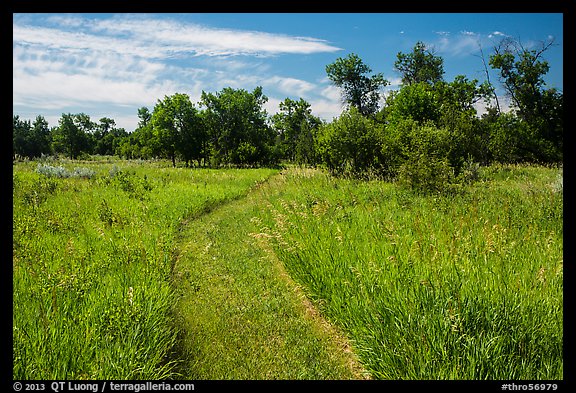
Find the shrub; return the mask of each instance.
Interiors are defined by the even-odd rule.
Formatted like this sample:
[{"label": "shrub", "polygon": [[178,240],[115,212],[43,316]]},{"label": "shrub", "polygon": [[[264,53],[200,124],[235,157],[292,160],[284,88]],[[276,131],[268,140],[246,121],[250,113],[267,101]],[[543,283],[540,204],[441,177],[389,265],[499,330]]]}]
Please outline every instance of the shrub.
[{"label": "shrub", "polygon": [[407,188],[426,193],[446,191],[454,181],[454,169],[449,160],[451,149],[451,134],[447,129],[435,127],[430,121],[422,125],[411,119],[406,119],[393,124],[389,124],[386,130],[382,148],[388,174],[397,179],[400,184]]},{"label": "shrub", "polygon": [[451,185],[454,178],[454,173],[453,169],[449,164],[447,158],[439,158],[421,153],[416,153],[409,158],[400,168],[398,176],[398,182],[403,186],[424,194],[437,193],[442,193],[451,189]]},{"label": "shrub", "polygon": [[88,168],[82,167],[75,168],[72,172],[61,166],[53,166],[46,164],[38,164],[36,172],[48,177],[67,178],[83,178],[90,179],[95,175],[95,171]]},{"label": "shrub", "polygon": [[106,184],[110,184],[120,189],[125,192],[131,197],[142,200],[147,197],[147,193],[153,189],[153,184],[145,175],[142,177],[138,176],[135,171],[130,171],[122,170],[115,166],[109,171],[109,177],[101,179]]},{"label": "shrub", "polygon": [[478,181],[480,178],[480,164],[476,162],[475,163],[470,155],[467,161],[465,161],[461,169],[461,171],[458,177],[460,182],[468,184]]},{"label": "shrub", "polygon": [[57,166],[57,167],[45,164],[38,164],[36,171],[38,173],[43,175],[47,177],[51,177],[66,178],[70,177],[70,172],[63,167],[61,166]]},{"label": "shrub", "polygon": [[358,110],[352,107],[332,122],[321,127],[318,140],[320,157],[322,161],[333,174],[340,175],[352,175],[356,177],[361,177],[369,173],[379,170],[382,166],[382,150],[383,132],[382,127],[372,120],[362,116]]},{"label": "shrub", "polygon": [[71,177],[75,177],[88,179],[92,178],[95,174],[95,171],[92,170],[88,168],[82,167],[78,167],[80,168],[75,168],[73,172],[71,173]]}]

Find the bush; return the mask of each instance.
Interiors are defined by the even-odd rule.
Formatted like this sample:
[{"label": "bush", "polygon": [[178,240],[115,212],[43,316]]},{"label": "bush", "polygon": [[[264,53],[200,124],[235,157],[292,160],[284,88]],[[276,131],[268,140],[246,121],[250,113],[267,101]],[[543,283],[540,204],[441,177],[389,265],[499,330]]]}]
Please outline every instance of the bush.
[{"label": "bush", "polygon": [[146,199],[148,192],[153,189],[153,185],[146,175],[143,177],[138,176],[135,171],[122,170],[115,166],[109,171],[109,176],[101,179],[105,184],[110,184],[127,193],[130,197],[141,200]]},{"label": "bush", "polygon": [[45,164],[38,164],[36,171],[38,173],[43,175],[47,177],[51,177],[64,178],[70,177],[70,172],[63,167],[61,166],[57,166],[57,167]]},{"label": "bush", "polygon": [[400,168],[398,176],[398,183],[403,186],[424,194],[437,193],[442,193],[450,190],[454,177],[454,173],[453,169],[449,164],[447,158],[439,158],[421,153],[418,153],[411,156]]},{"label": "bush", "polygon": [[428,121],[434,122],[437,125],[441,115],[441,105],[438,95],[430,85],[424,82],[408,85],[403,87],[398,91],[393,93],[387,100],[387,106],[385,109],[387,121],[392,124],[403,121],[406,119],[411,119],[421,123]]},{"label": "bush", "polygon": [[480,178],[480,164],[473,161],[471,155],[464,163],[461,169],[461,171],[458,177],[459,181],[466,184],[470,184],[479,180]]},{"label": "bush", "polygon": [[71,172],[63,167],[61,166],[53,166],[46,164],[38,164],[36,172],[43,175],[47,177],[68,178],[81,178],[90,179],[95,175],[95,171],[91,170],[92,169],[82,167],[76,168]]},{"label": "bush", "polygon": [[332,122],[321,127],[318,140],[319,155],[321,160],[334,175],[351,175],[357,177],[362,177],[369,173],[379,172],[383,164],[382,156],[383,128],[372,120],[362,116],[358,110],[352,107]]},{"label": "bush", "polygon": [[449,160],[451,149],[451,134],[447,129],[436,127],[431,121],[422,125],[411,119],[405,119],[394,124],[389,124],[386,130],[382,149],[383,159],[386,163],[387,175],[397,179],[401,185],[419,192],[439,192],[447,189],[454,179],[454,169]]}]

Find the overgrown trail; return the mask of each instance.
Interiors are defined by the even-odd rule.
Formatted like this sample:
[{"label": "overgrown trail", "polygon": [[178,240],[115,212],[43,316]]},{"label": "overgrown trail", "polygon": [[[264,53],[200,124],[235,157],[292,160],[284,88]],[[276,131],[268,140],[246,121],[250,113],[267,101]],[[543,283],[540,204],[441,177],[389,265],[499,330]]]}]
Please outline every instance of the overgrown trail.
[{"label": "overgrown trail", "polygon": [[245,198],[232,201],[184,225],[181,234],[178,256],[174,270],[174,279],[180,298],[175,310],[177,324],[181,331],[179,356],[182,361],[179,370],[183,379],[362,379],[367,377],[345,338],[316,312],[296,283],[291,279],[266,243],[253,234],[259,232],[253,219],[264,206],[265,195],[281,185],[281,175],[275,175],[249,193]]}]

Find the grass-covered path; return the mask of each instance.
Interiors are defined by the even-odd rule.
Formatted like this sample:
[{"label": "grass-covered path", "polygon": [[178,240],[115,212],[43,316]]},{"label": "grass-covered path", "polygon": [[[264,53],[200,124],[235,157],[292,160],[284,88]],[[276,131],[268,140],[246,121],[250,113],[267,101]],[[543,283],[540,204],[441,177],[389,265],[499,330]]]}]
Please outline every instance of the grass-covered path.
[{"label": "grass-covered path", "polygon": [[183,225],[180,232],[178,257],[174,269],[174,282],[180,297],[175,310],[175,319],[181,333],[178,356],[181,361],[178,370],[184,379],[364,379],[366,375],[351,349],[350,343],[332,326],[323,319],[310,304],[299,287],[286,273],[281,263],[259,235],[256,219],[259,209],[265,209],[264,199],[266,193],[278,186],[279,175],[274,175],[265,183],[261,184],[246,196],[223,205]]}]

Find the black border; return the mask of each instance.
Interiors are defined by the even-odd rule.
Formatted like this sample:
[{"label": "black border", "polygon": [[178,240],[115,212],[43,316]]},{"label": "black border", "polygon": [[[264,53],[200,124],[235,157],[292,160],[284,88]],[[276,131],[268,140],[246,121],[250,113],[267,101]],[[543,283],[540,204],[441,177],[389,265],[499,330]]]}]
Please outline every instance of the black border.
[{"label": "black border", "polygon": [[[569,55],[564,57],[564,91],[565,107],[574,109],[574,72],[576,68],[571,54],[576,48],[576,16],[574,10],[575,0],[557,0],[531,1],[513,0],[503,1],[487,0],[471,2],[453,1],[372,1],[361,4],[347,2],[293,1],[283,3],[277,2],[203,2],[192,0],[99,0],[88,2],[52,0],[13,0],[8,4],[2,4],[9,9],[2,15],[4,23],[0,23],[1,34],[7,45],[13,13],[87,13],[98,12],[131,13],[153,12],[157,13],[210,12],[259,13],[263,12],[320,13],[389,13],[393,12],[422,13],[499,13],[503,12],[520,13],[564,13],[564,52]],[[189,381],[195,384],[195,391],[202,391],[243,389],[267,391],[284,388],[301,390],[344,389],[368,391],[396,390],[409,390],[476,391],[483,392],[502,391],[502,385],[507,383],[522,384],[556,383],[560,392],[571,386],[575,386],[574,325],[572,321],[575,297],[572,284],[574,279],[574,224],[576,220],[574,213],[574,161],[576,150],[573,140],[575,129],[573,115],[570,109],[565,116],[564,167],[564,339],[564,380],[560,381],[439,381],[433,380],[411,381]],[[5,182],[11,181],[11,152],[7,122],[9,118],[7,113],[4,118],[6,127],[2,132],[3,140],[0,145],[6,150],[2,155],[5,160],[2,173],[6,176]],[[12,364],[11,351],[4,350],[3,384],[10,391],[15,391],[12,378]],[[13,231],[8,219],[12,214],[11,193],[3,204],[7,233]],[[12,312],[12,282],[7,273],[3,299],[7,299],[7,306]],[[50,381],[36,381],[46,384],[46,391],[52,391],[49,387]],[[12,256],[7,254],[4,260],[5,268]],[[12,349],[12,332],[9,331],[10,345]],[[185,381],[166,381],[172,384]],[[4,250],[11,250],[7,243]],[[144,381],[131,381],[139,384]]]}]

